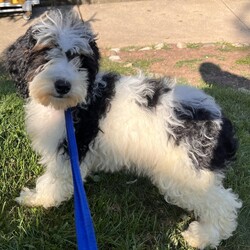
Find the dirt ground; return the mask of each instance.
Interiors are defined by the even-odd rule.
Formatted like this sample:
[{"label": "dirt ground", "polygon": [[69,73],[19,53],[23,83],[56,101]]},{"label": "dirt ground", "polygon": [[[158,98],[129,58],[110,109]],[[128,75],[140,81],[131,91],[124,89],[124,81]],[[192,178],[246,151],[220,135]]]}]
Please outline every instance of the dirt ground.
[{"label": "dirt ground", "polygon": [[110,49],[102,50],[102,54],[108,57],[116,55],[115,61],[126,67],[130,67],[136,69],[140,68],[148,73],[152,73],[157,76],[161,76],[165,75],[177,78],[181,82],[192,84],[197,86],[204,83],[211,84],[216,84],[233,87],[239,89],[250,90],[250,46],[226,44],[185,44],[165,45],[165,44],[141,48],[135,48],[135,47],[120,49]]}]

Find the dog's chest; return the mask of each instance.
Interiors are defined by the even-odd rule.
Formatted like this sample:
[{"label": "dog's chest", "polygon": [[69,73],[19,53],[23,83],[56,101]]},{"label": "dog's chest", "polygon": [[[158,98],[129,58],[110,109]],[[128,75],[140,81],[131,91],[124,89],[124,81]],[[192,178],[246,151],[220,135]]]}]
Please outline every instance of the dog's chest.
[{"label": "dog's chest", "polygon": [[33,101],[32,101],[27,104],[25,108],[26,114],[26,126],[28,134],[32,140],[32,144],[34,149],[41,153],[45,151],[49,153],[55,153],[58,147],[59,142],[64,138],[66,133],[65,128],[64,112],[60,110],[56,110],[50,107],[46,107]]}]

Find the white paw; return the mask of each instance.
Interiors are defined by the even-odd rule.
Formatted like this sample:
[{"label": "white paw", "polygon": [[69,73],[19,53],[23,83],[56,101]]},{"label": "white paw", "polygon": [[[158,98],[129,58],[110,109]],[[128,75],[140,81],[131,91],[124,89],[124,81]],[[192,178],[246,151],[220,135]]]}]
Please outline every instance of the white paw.
[{"label": "white paw", "polygon": [[22,205],[33,207],[38,206],[43,206],[44,208],[48,208],[54,206],[56,206],[55,201],[48,196],[45,196],[41,194],[37,193],[35,189],[23,188],[23,189],[21,192],[19,197],[15,198],[15,201]]},{"label": "white paw", "polygon": [[193,221],[189,226],[187,230],[182,233],[182,235],[189,245],[195,248],[202,249],[203,249],[208,246],[215,247],[219,244],[219,234],[217,230],[210,225],[202,224],[196,221]]}]

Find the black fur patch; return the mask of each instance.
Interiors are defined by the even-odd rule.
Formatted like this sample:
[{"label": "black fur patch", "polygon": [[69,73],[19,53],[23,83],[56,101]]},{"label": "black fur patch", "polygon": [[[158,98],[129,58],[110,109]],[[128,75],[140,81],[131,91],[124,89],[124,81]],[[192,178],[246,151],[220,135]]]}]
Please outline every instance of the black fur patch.
[{"label": "black fur patch", "polygon": [[89,82],[91,85],[95,80],[96,74],[98,73],[99,69],[99,65],[100,55],[99,50],[95,41],[91,41],[89,44],[93,52],[93,55],[88,56],[86,55],[82,55],[80,56],[81,60],[81,68],[83,69],[87,69]]},{"label": "black fur patch", "polygon": [[[110,108],[110,103],[112,99],[115,94],[115,82],[119,79],[119,75],[111,73],[106,73],[108,74],[103,75],[100,82],[96,81],[93,85],[89,85],[87,100],[87,104],[83,106],[82,105],[72,108],[73,114],[74,123],[76,139],[78,148],[80,162],[84,158],[89,148],[89,144],[94,140],[100,130],[99,127],[99,120],[106,115]],[[59,146],[59,150],[63,147],[65,152],[68,153],[67,144],[66,138],[63,143]],[[98,96],[94,92],[98,91]],[[105,82],[105,85],[99,84]]]},{"label": "black fur patch", "polygon": [[28,96],[28,89],[27,82],[25,78],[30,66],[28,62],[30,57],[31,51],[34,46],[36,42],[37,41],[33,38],[31,28],[29,28],[25,34],[18,39],[15,43],[10,46],[4,51],[5,63],[5,67],[14,81],[16,87],[21,96],[26,97]]},{"label": "black fur patch", "polygon": [[231,161],[236,159],[236,152],[238,148],[238,142],[236,138],[235,137],[235,131],[230,120],[224,117],[222,119],[222,127],[219,134],[217,144],[213,152],[213,157],[211,161],[211,165],[214,166],[221,166],[225,165],[226,161]]},{"label": "black fur patch", "polygon": [[[176,144],[178,145],[184,142],[188,143],[191,146],[189,154],[191,159],[193,159],[193,162],[197,169],[205,168],[212,171],[217,170],[221,170],[225,169],[226,164],[228,160],[233,160],[237,149],[237,141],[234,136],[234,131],[231,123],[226,117],[220,118],[222,119],[221,130],[218,126],[213,117],[213,114],[207,110],[203,109],[193,109],[189,107],[184,106],[182,107],[186,109],[191,112],[190,116],[182,113],[178,110],[176,111],[176,115],[179,119],[183,120],[184,127],[179,126],[173,128],[176,138]],[[197,154],[197,149],[201,153]],[[194,156],[195,157],[197,161],[194,160]]]},{"label": "black fur patch", "polygon": [[144,93],[143,91],[143,95],[147,100],[147,108],[151,109],[156,107],[158,103],[161,96],[165,94],[171,90],[172,89],[168,87],[163,79],[146,79],[142,82],[147,86],[147,88]]}]

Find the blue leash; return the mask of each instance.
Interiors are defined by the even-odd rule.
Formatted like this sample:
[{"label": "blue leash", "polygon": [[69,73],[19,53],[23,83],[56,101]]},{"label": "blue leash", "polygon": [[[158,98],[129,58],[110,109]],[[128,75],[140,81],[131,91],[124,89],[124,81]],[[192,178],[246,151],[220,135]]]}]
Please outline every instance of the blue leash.
[{"label": "blue leash", "polygon": [[79,165],[78,151],[75,136],[72,116],[70,108],[65,111],[66,131],[67,129],[68,147],[72,170],[74,189],[74,196],[75,216],[75,220],[77,239],[78,250],[97,250],[97,245],[95,237],[95,234],[87,199],[82,180]]}]

